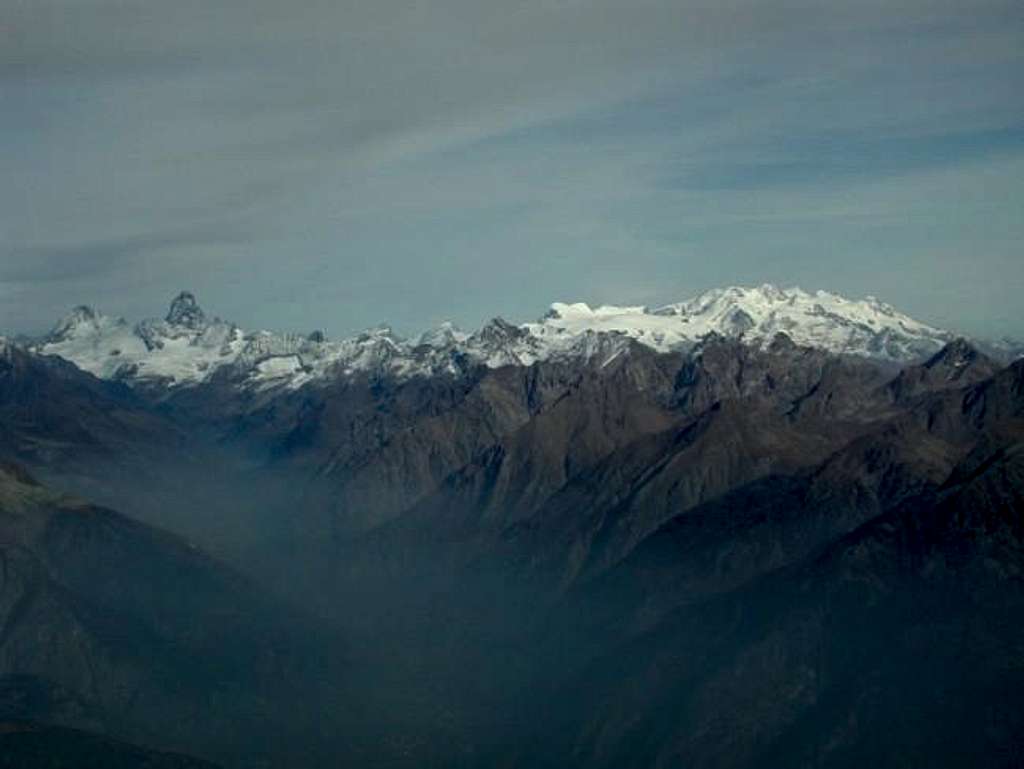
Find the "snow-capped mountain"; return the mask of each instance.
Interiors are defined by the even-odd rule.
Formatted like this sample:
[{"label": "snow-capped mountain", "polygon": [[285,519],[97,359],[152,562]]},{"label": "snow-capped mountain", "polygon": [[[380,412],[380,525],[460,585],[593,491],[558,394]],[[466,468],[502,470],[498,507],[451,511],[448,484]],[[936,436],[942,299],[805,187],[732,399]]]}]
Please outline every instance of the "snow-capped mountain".
[{"label": "snow-capped mountain", "polygon": [[105,315],[90,307],[78,306],[57,324],[49,336],[36,347],[37,352],[57,355],[73,362],[80,368],[104,379],[161,380],[176,383],[203,381],[222,366],[238,359],[247,345],[244,333],[233,325],[216,319],[208,320],[190,293],[182,293],[173,301],[166,319],[147,319],[133,326],[124,319]]},{"label": "snow-capped mountain", "polygon": [[741,338],[752,345],[765,346],[779,333],[784,333],[796,343],[840,353],[904,362],[920,359],[934,353],[956,335],[917,321],[872,297],[854,301],[826,291],[810,293],[797,288],[785,290],[768,285],[755,288],[732,287],[707,291],[692,299],[660,308],[604,306],[592,309],[585,304],[555,304],[543,321],[526,326],[538,338],[551,341],[589,331],[622,333],[659,351],[681,349],[712,333],[731,338]]},{"label": "snow-capped mountain", "polygon": [[232,324],[206,315],[190,292],[177,295],[164,319],[148,319],[134,325],[87,307],[77,307],[34,347],[38,352],[60,356],[101,378],[185,386],[224,376],[252,387],[299,387],[316,379],[365,373],[400,378],[445,373],[456,374],[471,366],[526,365],[555,358],[612,359],[633,342],[664,352],[688,349],[712,333],[764,347],[781,332],[799,344],[841,353],[899,362],[920,361],[938,350],[955,335],[917,321],[874,298],[851,300],[822,290],[814,293],[765,285],[754,288],[733,287],[708,291],[690,300],[655,309],[639,306],[601,306],[555,303],[540,321],[516,325],[497,318],[472,334],[446,323],[409,340],[382,326],[348,339],[330,342],[319,331],[306,336],[265,331],[247,332]]}]

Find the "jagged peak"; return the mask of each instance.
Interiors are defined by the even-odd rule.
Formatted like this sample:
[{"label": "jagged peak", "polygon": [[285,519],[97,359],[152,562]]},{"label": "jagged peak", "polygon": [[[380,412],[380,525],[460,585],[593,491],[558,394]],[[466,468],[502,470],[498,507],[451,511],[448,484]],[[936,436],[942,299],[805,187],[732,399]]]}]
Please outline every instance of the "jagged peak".
[{"label": "jagged peak", "polygon": [[422,333],[416,339],[415,346],[436,348],[447,347],[465,341],[469,336],[453,323],[449,321],[445,321]]},{"label": "jagged peak", "polygon": [[762,304],[777,304],[791,302],[797,299],[808,299],[812,296],[798,287],[783,288],[771,283],[765,283],[755,287],[748,287],[736,285],[707,289],[684,301],[671,304],[655,309],[651,314],[658,315],[687,315],[705,311],[710,307],[718,305],[733,305],[751,302]]},{"label": "jagged peak", "polygon": [[100,313],[93,307],[89,305],[82,304],[74,307],[65,317],[65,320],[83,321],[94,320],[100,317]]},{"label": "jagged peak", "polygon": [[[767,299],[774,301],[784,301],[788,300],[790,294],[785,290],[771,283],[765,283],[756,288],[757,292]],[[789,293],[803,293],[799,288],[792,288]]]},{"label": "jagged peak", "polygon": [[970,341],[963,337],[956,337],[923,364],[927,369],[942,365],[957,367],[965,366],[979,359],[984,357]]},{"label": "jagged peak", "polygon": [[358,343],[375,343],[373,344],[385,343],[396,347],[404,344],[404,339],[394,331],[390,325],[386,324],[380,324],[365,330],[355,338]]},{"label": "jagged peak", "polygon": [[103,315],[93,307],[89,305],[82,304],[75,307],[56,323],[47,338],[53,341],[61,340],[83,329],[97,330]]},{"label": "jagged peak", "polygon": [[946,344],[936,353],[919,365],[904,368],[888,385],[889,392],[897,399],[904,399],[915,396],[925,389],[948,388],[982,381],[994,375],[1000,369],[995,361],[979,351],[973,343],[964,337],[957,337]]},{"label": "jagged peak", "polygon": [[206,315],[198,303],[194,294],[188,291],[181,291],[172,301],[165,320],[169,325],[182,326],[193,329],[199,329],[206,325]]},{"label": "jagged peak", "polygon": [[490,338],[494,337],[509,338],[514,338],[522,335],[526,332],[520,327],[511,323],[499,316],[490,320],[475,336]]}]

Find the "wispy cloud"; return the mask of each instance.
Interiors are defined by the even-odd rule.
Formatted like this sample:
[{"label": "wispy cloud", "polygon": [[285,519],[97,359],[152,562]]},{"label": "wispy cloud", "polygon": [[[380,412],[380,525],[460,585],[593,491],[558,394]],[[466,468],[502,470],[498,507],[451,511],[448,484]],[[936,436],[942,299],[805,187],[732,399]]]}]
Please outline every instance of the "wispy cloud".
[{"label": "wispy cloud", "polygon": [[[917,271],[961,294],[963,310],[949,320],[980,329],[1021,333],[983,310],[1021,284],[1024,261],[1005,257],[1024,240],[1024,225],[1016,224],[1024,183],[1018,173],[1024,144],[1024,10],[1014,2],[930,0],[856,3],[644,0],[485,2],[198,0],[32,0],[0,11],[0,281],[6,281],[4,323],[38,326],[79,290],[125,314],[188,283],[201,285],[218,312],[242,321],[304,328],[325,323],[341,333],[388,318],[411,329],[446,315],[470,324],[493,312],[526,317],[557,297],[648,301],[652,292],[692,291],[714,283],[768,279],[885,295],[932,318],[949,317],[949,294],[923,284]],[[956,251],[978,279],[965,284],[951,265]]]},{"label": "wispy cloud", "polygon": [[73,283],[84,277],[108,277],[120,271],[129,270],[145,260],[156,258],[167,252],[173,253],[186,248],[245,244],[247,239],[231,231],[194,230],[66,244],[36,245],[24,246],[14,245],[10,247],[0,268],[0,281],[29,284],[44,283]]}]

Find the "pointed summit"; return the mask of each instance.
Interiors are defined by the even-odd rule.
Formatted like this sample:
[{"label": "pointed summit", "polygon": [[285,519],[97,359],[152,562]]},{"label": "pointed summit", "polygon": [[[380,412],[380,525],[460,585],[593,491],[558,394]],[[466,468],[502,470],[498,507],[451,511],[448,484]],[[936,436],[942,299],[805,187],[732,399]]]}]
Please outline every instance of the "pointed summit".
[{"label": "pointed summit", "polygon": [[485,345],[503,345],[517,340],[527,335],[526,331],[500,317],[495,317],[472,336]]},{"label": "pointed summit", "polygon": [[439,349],[451,346],[465,341],[469,337],[450,321],[445,321],[437,326],[421,334],[416,341],[416,346],[425,346]]},{"label": "pointed summit", "polygon": [[922,364],[904,369],[888,386],[890,392],[896,401],[905,400],[922,392],[971,385],[985,380],[995,375],[1000,367],[996,362],[977,350],[970,342],[962,337],[958,337],[947,343],[943,348]]},{"label": "pointed summit", "polygon": [[79,305],[74,308],[54,326],[47,338],[48,341],[57,342],[67,339],[83,331],[97,331],[101,315],[93,308],[86,305]]},{"label": "pointed summit", "polygon": [[938,366],[947,366],[955,368],[961,368],[979,359],[984,357],[969,341],[962,337],[957,337],[946,345],[923,365],[928,368],[934,368]]},{"label": "pointed summit", "polygon": [[206,315],[198,304],[194,295],[190,292],[182,291],[172,302],[166,319],[167,323],[177,326],[182,326],[194,329],[202,328],[206,323]]}]

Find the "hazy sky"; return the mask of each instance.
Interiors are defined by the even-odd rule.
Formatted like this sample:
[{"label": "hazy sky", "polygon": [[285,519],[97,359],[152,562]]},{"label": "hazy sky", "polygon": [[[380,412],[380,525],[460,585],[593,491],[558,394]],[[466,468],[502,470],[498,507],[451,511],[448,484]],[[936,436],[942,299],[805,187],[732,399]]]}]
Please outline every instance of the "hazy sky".
[{"label": "hazy sky", "polygon": [[245,325],[303,330],[321,326],[337,337],[386,320],[407,333],[448,318],[470,327],[497,313],[516,320],[538,317],[553,300],[656,304],[681,299],[710,286],[766,282],[880,296],[924,320],[980,334],[1024,334],[1024,4],[1017,0],[876,0],[799,2],[722,0],[0,0],[0,331],[40,331],[71,305],[86,302],[133,319],[162,313],[176,290],[195,289],[207,310]]}]

